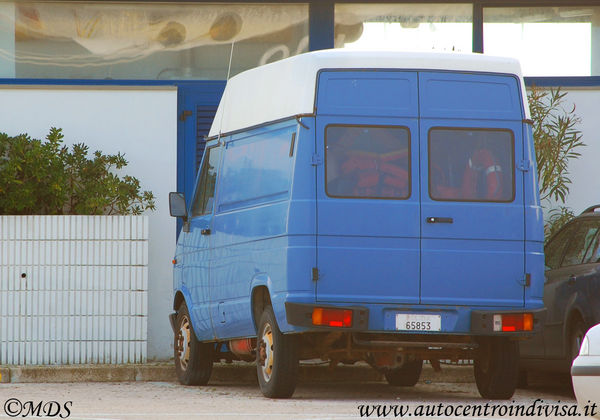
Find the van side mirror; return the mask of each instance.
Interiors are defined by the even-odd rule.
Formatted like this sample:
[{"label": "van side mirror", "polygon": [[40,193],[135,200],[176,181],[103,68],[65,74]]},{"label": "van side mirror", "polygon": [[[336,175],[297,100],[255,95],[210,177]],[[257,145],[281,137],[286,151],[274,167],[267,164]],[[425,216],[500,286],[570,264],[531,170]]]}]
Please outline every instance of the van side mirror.
[{"label": "van side mirror", "polygon": [[184,217],[184,222],[187,217],[187,210],[186,206],[185,197],[183,193],[175,192],[169,192],[169,203],[170,215],[173,217]]}]

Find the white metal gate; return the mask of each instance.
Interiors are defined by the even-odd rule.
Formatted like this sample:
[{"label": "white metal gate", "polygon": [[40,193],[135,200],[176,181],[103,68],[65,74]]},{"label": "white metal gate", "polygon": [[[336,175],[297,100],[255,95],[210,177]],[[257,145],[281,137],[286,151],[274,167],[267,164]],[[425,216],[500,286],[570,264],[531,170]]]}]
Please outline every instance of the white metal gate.
[{"label": "white metal gate", "polygon": [[147,324],[148,254],[148,218],[144,216],[0,216],[0,364],[32,365],[49,364],[116,363],[137,363],[146,362]]}]

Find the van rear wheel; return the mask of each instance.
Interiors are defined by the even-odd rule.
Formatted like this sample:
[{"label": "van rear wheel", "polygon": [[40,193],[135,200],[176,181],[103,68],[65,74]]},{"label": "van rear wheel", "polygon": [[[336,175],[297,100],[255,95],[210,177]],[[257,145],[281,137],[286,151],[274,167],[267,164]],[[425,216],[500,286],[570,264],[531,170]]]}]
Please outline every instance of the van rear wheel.
[{"label": "van rear wheel", "polygon": [[422,369],[422,360],[416,360],[408,362],[398,368],[389,369],[383,373],[388,383],[393,386],[414,386],[418,381],[420,377]]},{"label": "van rear wheel", "polygon": [[257,374],[260,388],[264,396],[271,398],[289,398],[293,393],[297,384],[299,363],[297,354],[296,337],[282,334],[279,329],[271,306],[266,306],[259,321],[257,357]]},{"label": "van rear wheel", "polygon": [[209,343],[202,343],[198,341],[195,335],[186,303],[184,301],[178,311],[176,319],[176,331],[174,337],[174,355],[176,372],[179,382],[184,385],[205,385],[211,376],[213,364],[213,345]]},{"label": "van rear wheel", "polygon": [[501,337],[494,337],[481,340],[478,357],[474,360],[474,373],[476,384],[481,396],[488,399],[508,399],[512,397],[516,388],[519,376],[519,352],[518,343]]}]

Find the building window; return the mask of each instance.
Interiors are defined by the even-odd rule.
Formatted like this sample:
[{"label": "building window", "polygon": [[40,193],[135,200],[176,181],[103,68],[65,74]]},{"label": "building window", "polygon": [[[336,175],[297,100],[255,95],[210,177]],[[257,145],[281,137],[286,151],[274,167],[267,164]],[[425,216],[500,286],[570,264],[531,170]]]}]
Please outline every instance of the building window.
[{"label": "building window", "polygon": [[0,2],[0,78],[125,79],[226,79],[232,45],[234,45],[230,75],[270,62],[308,51],[308,6],[304,4],[206,4],[176,3],[162,4],[140,3],[106,3],[102,2],[76,3],[46,2],[28,3],[20,2]]},{"label": "building window", "polygon": [[443,51],[472,52],[472,4],[335,4],[335,47],[353,49],[385,49],[427,51]]},{"label": "building window", "polygon": [[579,7],[539,7],[517,8],[484,8],[484,53],[516,57],[520,60],[525,76],[593,76],[600,75],[600,7],[583,6]]}]

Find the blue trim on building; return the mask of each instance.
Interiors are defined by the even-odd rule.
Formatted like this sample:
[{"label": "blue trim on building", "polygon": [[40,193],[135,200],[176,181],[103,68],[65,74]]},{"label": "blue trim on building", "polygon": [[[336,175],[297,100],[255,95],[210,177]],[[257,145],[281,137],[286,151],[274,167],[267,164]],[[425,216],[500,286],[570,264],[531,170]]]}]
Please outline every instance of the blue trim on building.
[{"label": "blue trim on building", "polygon": [[484,53],[483,23],[483,6],[479,3],[473,3],[472,30],[472,52],[480,53]]},{"label": "blue trim on building", "polygon": [[334,17],[335,6],[334,1],[329,1],[313,2],[309,3],[309,51],[313,51],[334,48],[334,39],[335,15]]},{"label": "blue trim on building", "polygon": [[[212,80],[208,81],[200,80],[156,80],[134,79],[38,79],[0,78],[0,85],[45,85],[68,86],[156,86],[191,86],[206,82],[213,82]],[[221,83],[223,81],[215,81]]]},{"label": "blue trim on building", "polygon": [[540,87],[600,87],[600,76],[581,76],[577,77],[525,77],[525,83],[527,87],[534,85]]}]

